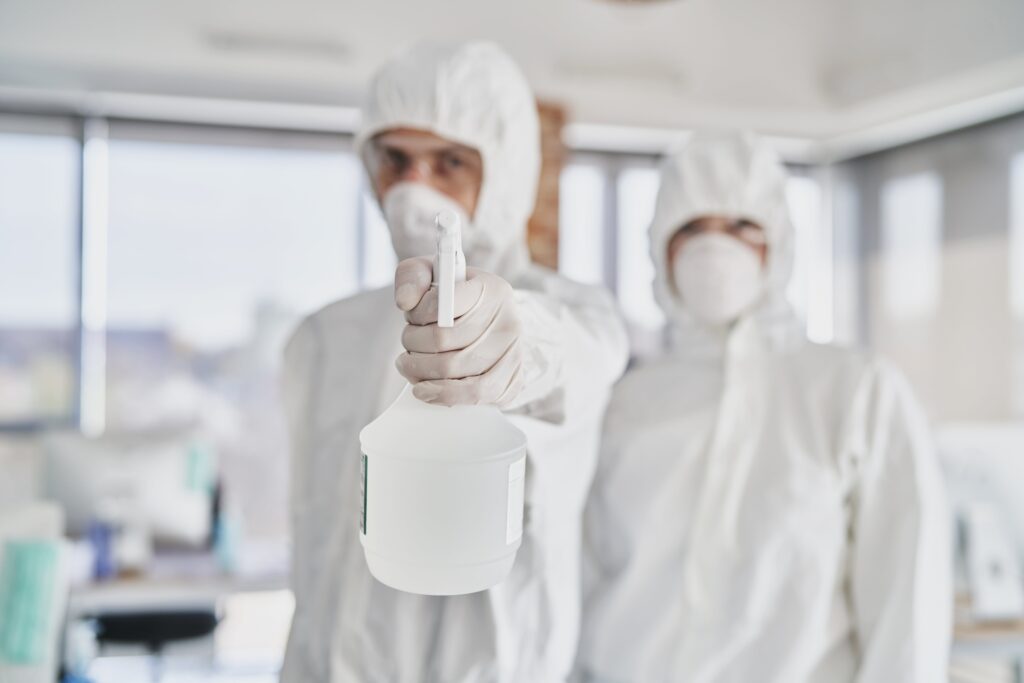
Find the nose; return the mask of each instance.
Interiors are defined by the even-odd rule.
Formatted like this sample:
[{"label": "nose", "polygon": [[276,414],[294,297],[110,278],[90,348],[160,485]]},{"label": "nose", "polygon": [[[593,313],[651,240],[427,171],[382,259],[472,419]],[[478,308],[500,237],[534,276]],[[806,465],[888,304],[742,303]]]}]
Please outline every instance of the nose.
[{"label": "nose", "polygon": [[418,181],[423,182],[427,181],[432,175],[432,169],[430,163],[424,159],[413,159],[403,170],[400,176],[400,180],[414,182]]}]

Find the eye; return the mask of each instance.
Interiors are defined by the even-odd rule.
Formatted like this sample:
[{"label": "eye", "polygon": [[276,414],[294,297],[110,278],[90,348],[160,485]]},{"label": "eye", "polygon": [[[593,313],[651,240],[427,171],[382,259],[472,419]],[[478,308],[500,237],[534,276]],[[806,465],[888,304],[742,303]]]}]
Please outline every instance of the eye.
[{"label": "eye", "polygon": [[757,224],[751,221],[744,219],[737,219],[731,227],[735,232],[746,234],[755,234],[763,232],[761,227]]},{"label": "eye", "polygon": [[442,157],[442,164],[445,169],[450,170],[458,170],[466,166],[466,162],[458,152],[448,151]]},{"label": "eye", "polygon": [[733,224],[731,231],[735,236],[753,245],[765,245],[767,240],[764,232],[760,225],[751,221],[740,219]]},{"label": "eye", "polygon": [[404,169],[408,164],[408,158],[406,154],[399,150],[392,148],[385,148],[382,155],[384,164],[390,169],[399,170]]}]

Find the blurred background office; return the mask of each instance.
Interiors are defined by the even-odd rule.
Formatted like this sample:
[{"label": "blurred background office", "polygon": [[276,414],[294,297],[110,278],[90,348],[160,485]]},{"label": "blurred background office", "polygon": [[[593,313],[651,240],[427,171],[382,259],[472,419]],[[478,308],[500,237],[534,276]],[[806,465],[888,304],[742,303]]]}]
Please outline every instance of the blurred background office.
[{"label": "blurred background office", "polygon": [[372,69],[401,47],[422,39],[494,38],[521,63],[540,99],[545,164],[529,242],[535,259],[581,281],[606,284],[620,301],[636,355],[658,352],[664,319],[653,299],[645,230],[653,212],[659,154],[697,127],[747,127],[769,136],[791,167],[789,194],[799,244],[790,297],[813,341],[866,345],[890,357],[908,374],[936,426],[960,533],[954,677],[964,681],[1024,680],[1024,245],[1024,5],[1018,0],[850,2],[811,0],[524,0],[512,3],[381,1],[371,3],[0,0],[0,568],[0,670],[51,680],[58,662],[97,681],[274,681],[288,627],[287,450],[275,375],[283,343],[300,317],[335,299],[391,283],[395,262],[385,226],[351,147],[361,92]]}]

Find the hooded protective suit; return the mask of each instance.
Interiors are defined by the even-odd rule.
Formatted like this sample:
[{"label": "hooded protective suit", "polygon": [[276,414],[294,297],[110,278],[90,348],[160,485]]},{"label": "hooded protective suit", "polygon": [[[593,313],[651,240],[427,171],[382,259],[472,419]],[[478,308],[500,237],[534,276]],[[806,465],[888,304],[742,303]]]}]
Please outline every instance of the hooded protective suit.
[{"label": "hooded protective suit", "polygon": [[[866,354],[807,342],[789,313],[783,297],[792,250],[782,168],[770,150],[750,135],[698,136],[666,161],[650,235],[657,297],[674,326],[671,352],[628,373],[616,388],[607,414],[601,458],[586,512],[584,632],[578,664],[585,680],[608,682],[767,683],[928,683],[946,680],[952,594],[947,510],[926,422],[905,381],[887,364]],[[682,305],[671,280],[666,246],[678,227],[707,214],[750,219],[764,227],[769,245],[765,297],[730,327],[716,330],[699,326]]]},{"label": "hooded protective suit", "polygon": [[534,101],[525,80],[508,57],[491,44],[471,44],[459,47],[422,47],[385,66],[372,84],[357,147],[364,159],[367,140],[380,131],[397,128],[418,128],[476,148],[484,160],[484,180],[472,222],[486,248],[467,255],[469,264],[496,273],[513,284],[522,331],[523,367],[530,388],[509,417],[529,438],[524,540],[509,578],[489,591],[456,597],[430,597],[398,592],[376,581],[369,573],[358,538],[359,431],[396,397],[404,383],[394,366],[404,322],[390,288],[364,293],[328,306],[301,323],[285,351],[283,389],[292,445],[291,498],[296,609],[282,675],[284,683],[526,681],[563,681],[571,666],[577,641],[579,609],[579,550],[582,507],[596,461],[601,420],[611,387],[626,365],[626,339],[612,299],[600,289],[575,284],[528,262],[524,229],[534,201],[539,163],[538,123]]}]

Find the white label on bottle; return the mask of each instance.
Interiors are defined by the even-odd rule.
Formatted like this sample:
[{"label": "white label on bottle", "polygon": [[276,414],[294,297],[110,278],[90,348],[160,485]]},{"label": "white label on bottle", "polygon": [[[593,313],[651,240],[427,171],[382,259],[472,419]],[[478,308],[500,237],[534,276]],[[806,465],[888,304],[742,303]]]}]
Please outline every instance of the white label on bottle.
[{"label": "white label on bottle", "polygon": [[525,456],[509,466],[508,483],[508,496],[506,544],[511,544],[515,542],[522,536],[523,526],[523,516],[525,485],[526,460]]}]

